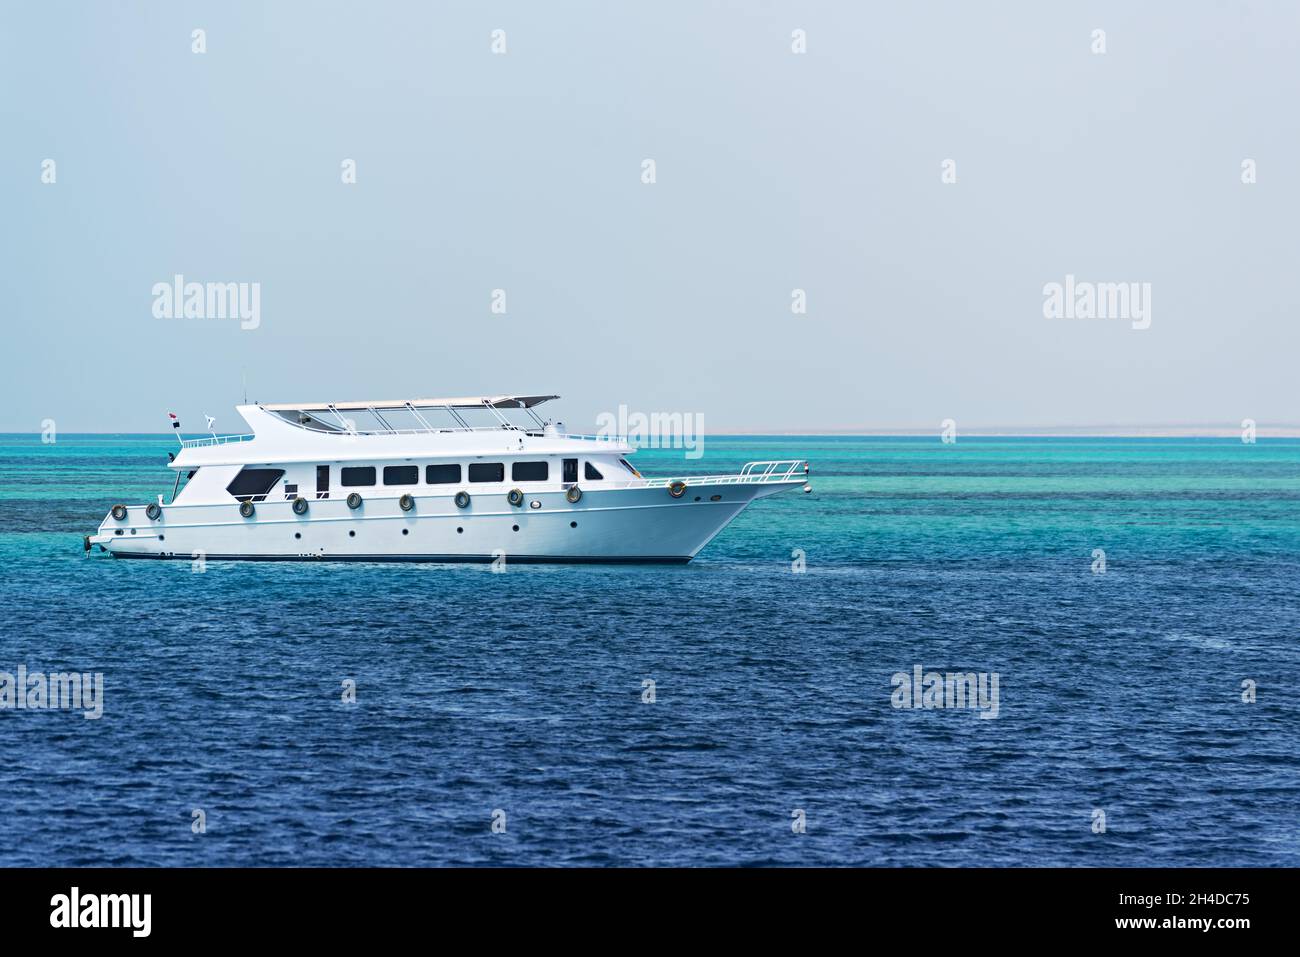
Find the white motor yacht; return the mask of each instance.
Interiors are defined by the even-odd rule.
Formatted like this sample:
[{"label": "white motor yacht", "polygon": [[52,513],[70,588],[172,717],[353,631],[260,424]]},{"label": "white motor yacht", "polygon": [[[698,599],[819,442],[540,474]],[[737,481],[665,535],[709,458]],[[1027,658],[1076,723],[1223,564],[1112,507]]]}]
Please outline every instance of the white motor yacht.
[{"label": "white motor yacht", "polygon": [[558,396],[531,395],[332,403],[247,404],[236,407],[252,431],[248,434],[183,438],[170,466],[177,472],[170,501],[114,506],[85,545],[125,558],[280,560],[595,562],[688,562],[754,499],[807,484],[808,464],[801,460],[752,462],[733,474],[647,479],[628,460],[636,449],[623,437],[572,435],[538,417],[535,407]]}]

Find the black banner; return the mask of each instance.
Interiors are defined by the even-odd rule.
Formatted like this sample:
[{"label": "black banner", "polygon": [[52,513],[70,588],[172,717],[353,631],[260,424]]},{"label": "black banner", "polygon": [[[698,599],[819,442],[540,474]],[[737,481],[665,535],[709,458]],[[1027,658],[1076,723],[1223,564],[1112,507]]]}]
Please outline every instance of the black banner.
[{"label": "black banner", "polygon": [[1193,936],[1230,947],[1259,931],[1280,932],[1296,876],[1294,870],[1210,869],[695,870],[207,869],[0,870],[0,917],[7,942],[36,937],[51,943],[74,933],[82,944],[100,940],[190,942],[273,940],[330,943],[477,928],[497,940],[512,933],[580,935],[591,922],[622,922],[634,938],[643,931],[656,937],[681,922],[706,922],[742,939],[790,930],[815,919],[820,932],[839,930],[872,939],[921,941],[932,932],[945,942],[1036,939],[1049,932],[1067,940],[1098,937],[1185,941]]}]

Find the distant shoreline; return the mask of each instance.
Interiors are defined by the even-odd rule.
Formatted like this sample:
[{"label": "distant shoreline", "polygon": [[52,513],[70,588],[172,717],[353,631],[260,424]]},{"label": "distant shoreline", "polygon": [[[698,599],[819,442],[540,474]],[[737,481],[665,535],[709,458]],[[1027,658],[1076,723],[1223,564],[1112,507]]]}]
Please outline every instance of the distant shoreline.
[{"label": "distant shoreline", "polygon": [[[957,437],[1024,438],[1240,438],[1243,430],[1230,428],[1144,429],[1124,427],[1067,429],[1055,428],[1031,429],[957,428]],[[905,437],[938,437],[941,429],[892,429],[878,428],[867,430],[856,429],[834,430],[819,429],[797,430],[749,430],[714,432],[710,434],[726,435]],[[1256,435],[1260,438],[1300,438],[1300,426],[1257,427]]]}]

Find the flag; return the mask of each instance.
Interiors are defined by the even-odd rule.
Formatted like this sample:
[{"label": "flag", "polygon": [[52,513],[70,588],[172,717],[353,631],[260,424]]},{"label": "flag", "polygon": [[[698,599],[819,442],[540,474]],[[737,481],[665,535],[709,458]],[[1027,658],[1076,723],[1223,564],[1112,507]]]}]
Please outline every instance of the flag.
[{"label": "flag", "polygon": [[215,420],[214,417],[205,414],[205,418],[207,422],[207,428],[211,431]]},{"label": "flag", "polygon": [[168,412],[167,414],[172,421],[172,425],[174,429],[180,429],[180,422],[178,418],[175,413]]}]

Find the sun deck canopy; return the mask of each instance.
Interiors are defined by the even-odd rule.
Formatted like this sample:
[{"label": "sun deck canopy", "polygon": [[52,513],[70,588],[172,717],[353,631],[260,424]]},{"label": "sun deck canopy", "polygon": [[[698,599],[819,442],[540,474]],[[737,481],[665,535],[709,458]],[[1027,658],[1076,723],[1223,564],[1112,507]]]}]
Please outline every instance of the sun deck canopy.
[{"label": "sun deck canopy", "polygon": [[317,432],[351,434],[386,434],[494,429],[539,430],[546,426],[533,410],[534,406],[559,397],[553,395],[504,396],[491,396],[325,403],[282,403],[257,406],[261,411],[303,429]]},{"label": "sun deck canopy", "polygon": [[381,411],[412,408],[419,409],[453,408],[457,409],[490,407],[500,409],[519,408],[528,409],[547,401],[560,398],[556,395],[531,395],[519,396],[500,395],[496,396],[439,398],[320,403],[286,403],[261,405],[267,411],[296,411],[311,412],[336,410],[343,411],[357,411],[371,409]]}]

